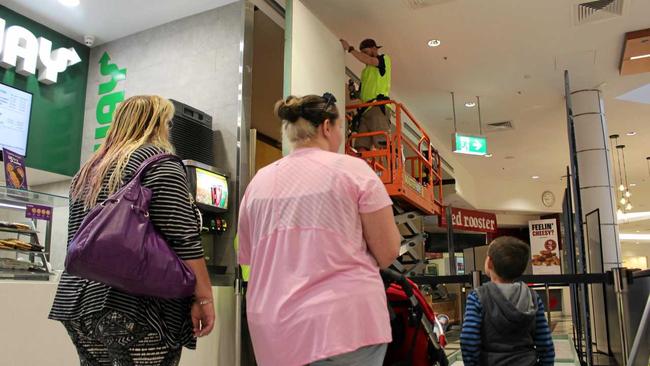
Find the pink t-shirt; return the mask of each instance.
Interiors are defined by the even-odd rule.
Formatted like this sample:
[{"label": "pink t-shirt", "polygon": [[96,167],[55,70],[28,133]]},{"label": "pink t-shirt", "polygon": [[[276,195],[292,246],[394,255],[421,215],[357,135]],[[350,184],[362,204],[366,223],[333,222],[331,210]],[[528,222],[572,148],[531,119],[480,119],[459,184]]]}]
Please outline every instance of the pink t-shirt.
[{"label": "pink t-shirt", "polygon": [[299,366],[370,345],[391,342],[391,331],[385,292],[376,260],[369,252],[363,236],[360,214],[374,212],[393,204],[383,184],[363,160],[314,148],[301,149],[261,170],[250,184],[241,205],[239,223],[239,263],[252,265],[247,297],[248,320],[257,361],[262,366]]}]

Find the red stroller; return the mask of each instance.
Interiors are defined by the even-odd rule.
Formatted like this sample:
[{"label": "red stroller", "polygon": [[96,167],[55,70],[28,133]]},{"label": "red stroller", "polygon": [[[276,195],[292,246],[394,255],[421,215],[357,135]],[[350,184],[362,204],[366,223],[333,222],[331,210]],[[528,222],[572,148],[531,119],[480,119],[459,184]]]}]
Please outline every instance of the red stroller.
[{"label": "red stroller", "polygon": [[392,270],[388,269],[380,271],[385,284],[391,319],[393,342],[389,345],[384,364],[386,366],[447,366],[448,362],[444,349],[446,342],[443,327],[436,317],[433,311],[416,285],[404,276]]}]

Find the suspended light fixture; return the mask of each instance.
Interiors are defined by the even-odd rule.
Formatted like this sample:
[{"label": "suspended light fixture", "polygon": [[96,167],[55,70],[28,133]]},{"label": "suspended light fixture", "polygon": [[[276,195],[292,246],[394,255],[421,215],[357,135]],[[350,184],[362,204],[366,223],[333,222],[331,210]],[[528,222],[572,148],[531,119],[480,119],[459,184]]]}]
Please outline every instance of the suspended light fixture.
[{"label": "suspended light fixture", "polygon": [[[628,177],[627,173],[625,155],[624,150],[626,146],[618,144],[618,138],[621,137],[617,134],[609,135],[610,141],[610,145],[612,153],[612,163],[619,168],[614,170],[615,184],[617,187],[620,194],[618,202],[619,206],[617,211],[619,215],[626,211],[630,211],[633,207],[631,201],[631,197],[632,195],[629,189]],[[650,157],[647,157],[650,174]],[[616,151],[616,155],[614,155],[614,151]]]},{"label": "suspended light fixture", "polygon": [[[625,152],[625,145],[616,145],[617,153],[617,157],[620,150],[620,155],[618,159],[620,182],[619,190],[621,194],[620,204],[624,206],[624,211],[630,211],[633,207],[630,200],[631,194],[629,190],[628,177],[626,166]],[[621,168],[621,160],[622,162],[622,171]]]}]

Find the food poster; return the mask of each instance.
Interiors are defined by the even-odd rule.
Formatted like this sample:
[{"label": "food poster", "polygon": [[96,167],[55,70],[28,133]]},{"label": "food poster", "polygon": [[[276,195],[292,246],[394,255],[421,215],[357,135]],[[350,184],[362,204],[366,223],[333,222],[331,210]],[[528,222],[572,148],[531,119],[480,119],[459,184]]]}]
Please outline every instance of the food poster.
[{"label": "food poster", "polygon": [[547,219],[541,220],[529,221],[532,266],[533,270],[533,274],[561,274],[560,248],[558,242],[558,224],[556,219]]},{"label": "food poster", "polygon": [[6,186],[9,188],[27,190],[27,182],[25,162],[24,156],[15,153],[5,148],[3,150],[4,172],[5,170]]}]

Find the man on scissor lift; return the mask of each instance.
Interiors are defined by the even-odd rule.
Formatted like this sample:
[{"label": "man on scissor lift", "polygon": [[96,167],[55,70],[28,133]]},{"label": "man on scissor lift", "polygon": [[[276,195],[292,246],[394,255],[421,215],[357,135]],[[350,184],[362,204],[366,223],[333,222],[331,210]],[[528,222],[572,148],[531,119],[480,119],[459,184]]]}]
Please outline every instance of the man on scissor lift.
[{"label": "man on scissor lift", "polygon": [[[361,74],[361,85],[360,98],[363,103],[367,103],[377,101],[389,99],[391,79],[391,58],[387,55],[379,54],[380,46],[372,39],[366,39],[360,43],[359,50],[357,50],[346,41],[341,39],[341,43],[344,49],[358,60],[366,65]],[[363,133],[390,130],[390,109],[386,106],[375,106],[358,111],[360,118],[358,133]],[[386,140],[380,136],[360,138],[356,139],[355,147],[360,151],[367,151],[375,148]]]}]

